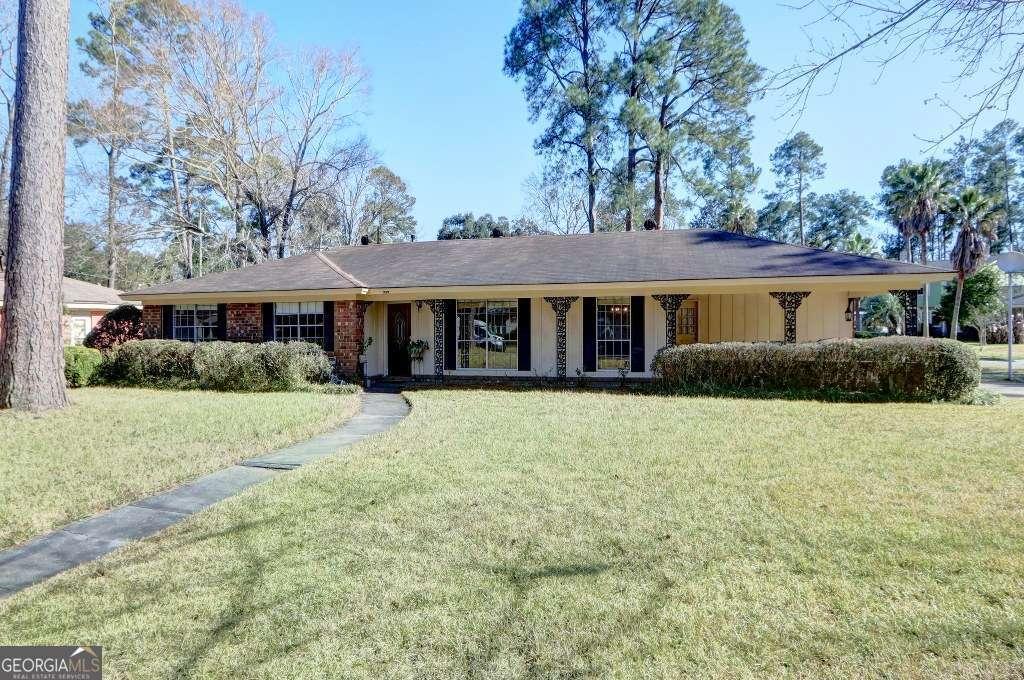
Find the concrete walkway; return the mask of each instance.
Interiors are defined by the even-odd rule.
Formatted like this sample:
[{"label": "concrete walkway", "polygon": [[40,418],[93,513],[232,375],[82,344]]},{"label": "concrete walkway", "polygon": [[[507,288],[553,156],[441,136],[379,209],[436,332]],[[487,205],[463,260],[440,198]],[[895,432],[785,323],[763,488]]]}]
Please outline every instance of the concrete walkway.
[{"label": "concrete walkway", "polygon": [[1016,381],[1012,382],[1004,380],[993,380],[985,378],[981,381],[980,387],[1008,398],[1024,398],[1024,383]]},{"label": "concrete walkway", "polygon": [[409,413],[409,405],[400,394],[386,392],[370,392],[362,394],[360,411],[336,430],[303,442],[207,475],[171,490],[118,507],[90,518],[79,521],[15,547],[0,552],[0,599],[62,572],[105,555],[132,541],[150,536],[222,500],[287,471],[333,454],[371,435],[386,431]]}]

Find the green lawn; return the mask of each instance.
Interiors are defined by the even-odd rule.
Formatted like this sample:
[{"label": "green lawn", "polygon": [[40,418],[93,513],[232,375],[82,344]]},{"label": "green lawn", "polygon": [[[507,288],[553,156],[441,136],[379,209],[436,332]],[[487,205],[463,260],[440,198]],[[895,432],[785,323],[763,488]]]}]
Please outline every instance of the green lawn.
[{"label": "green lawn", "polygon": [[[977,343],[969,343],[971,347],[975,350],[979,357],[983,359],[992,359],[1004,361],[1008,361],[1008,346],[1006,343],[1000,344],[990,344],[983,346]],[[1014,347],[1014,357],[1015,363],[1019,360],[1024,360],[1024,345],[1015,342]]]},{"label": "green lawn", "polygon": [[1024,404],[1007,400],[996,406],[850,404],[540,392],[418,391],[411,416],[389,433],[366,440],[347,453],[258,486],[158,536],[0,602],[0,644],[88,642],[102,644],[109,678],[196,677],[494,678],[671,677],[1017,677],[1024,669]]},{"label": "green lawn", "polygon": [[167,488],[172,485],[318,433],[348,418],[359,406],[356,395],[286,394],[238,394],[98,388],[88,388],[72,391],[73,406],[63,411],[37,416],[0,412],[0,440],[3,450],[0,467],[0,549],[80,518]]},{"label": "green lawn", "polygon": [[[981,367],[981,375],[983,380],[990,381],[1000,381],[1007,382],[1007,378],[1009,374],[1007,368],[1008,362],[1003,362],[1001,364],[994,366],[989,363],[983,363]],[[1013,382],[1024,382],[1024,367],[1015,360],[1015,367],[1013,375]]]}]

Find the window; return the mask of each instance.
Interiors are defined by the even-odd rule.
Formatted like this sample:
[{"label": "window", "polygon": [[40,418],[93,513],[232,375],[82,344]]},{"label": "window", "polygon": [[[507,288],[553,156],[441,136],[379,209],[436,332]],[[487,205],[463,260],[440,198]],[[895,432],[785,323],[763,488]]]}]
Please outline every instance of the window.
[{"label": "window", "polygon": [[458,301],[456,308],[457,324],[456,331],[457,367],[475,369],[518,369],[518,302],[514,300],[487,300],[483,301]]},{"label": "window", "polygon": [[217,304],[210,305],[175,305],[173,309],[173,339],[194,342],[216,340],[218,333],[218,321]]},{"label": "window", "polygon": [[275,340],[283,342],[295,340],[304,341],[323,345],[324,337],[324,315],[323,302],[297,302],[295,303],[275,303],[274,334]]},{"label": "window", "polygon": [[630,335],[631,329],[630,308],[631,300],[627,297],[616,297],[612,298],[598,298],[596,308],[597,370],[617,370],[630,365]]},{"label": "window", "polygon": [[91,316],[70,316],[65,318],[65,322],[67,330],[66,339],[67,344],[72,345],[82,345],[91,328]]},{"label": "window", "polygon": [[697,343],[698,338],[698,331],[697,304],[694,300],[683,303],[682,307],[678,310],[677,319],[677,329],[675,341],[678,345]]}]

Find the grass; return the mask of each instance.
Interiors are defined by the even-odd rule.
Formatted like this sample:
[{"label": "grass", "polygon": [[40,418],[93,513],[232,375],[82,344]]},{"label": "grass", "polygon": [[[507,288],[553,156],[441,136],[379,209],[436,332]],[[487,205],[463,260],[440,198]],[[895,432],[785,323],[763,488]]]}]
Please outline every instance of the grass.
[{"label": "grass", "polygon": [[[1000,381],[1007,382],[1008,373],[1006,361],[998,367],[984,364],[981,367],[981,375],[983,380],[990,381]],[[1015,368],[1013,374],[1013,382],[1024,382],[1024,368],[1020,368],[1015,361]]]},{"label": "grass", "polygon": [[919,404],[845,404],[580,393],[422,390],[411,394],[413,413],[400,426],[335,457],[255,488],[162,534],[0,602],[0,644],[102,643],[108,677],[320,677],[623,678],[674,677],[1009,677],[1024,671],[1024,427],[1024,404],[1006,401],[991,407]]},{"label": "grass", "polygon": [[[982,346],[977,343],[968,343],[976,352],[979,358],[1006,361],[1008,361],[1008,346],[1006,343],[1000,344],[989,344]],[[1014,347],[1014,360],[1024,360],[1024,345],[1015,342]]]},{"label": "grass", "polygon": [[355,395],[332,396],[321,394],[242,394],[159,391],[135,389],[87,388],[72,391],[73,407],[41,416],[0,413],[0,439],[5,453],[0,458],[0,549],[93,513],[160,491],[181,482],[320,432],[348,418],[357,409],[358,399]]}]

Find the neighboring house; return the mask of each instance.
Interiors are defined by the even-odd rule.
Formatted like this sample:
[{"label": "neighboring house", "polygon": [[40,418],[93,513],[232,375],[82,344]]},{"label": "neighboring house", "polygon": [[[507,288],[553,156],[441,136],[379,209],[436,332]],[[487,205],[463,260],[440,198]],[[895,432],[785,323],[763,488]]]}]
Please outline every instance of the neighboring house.
[{"label": "neighboring house", "polygon": [[[64,277],[62,285],[63,306],[62,327],[62,334],[66,345],[80,345],[94,325],[108,312],[125,303],[120,296],[120,291],[74,279]],[[3,287],[4,283],[2,270],[0,270],[0,339],[2,339],[4,331],[3,309],[4,305]]]},{"label": "neighboring house", "polygon": [[[647,377],[654,352],[669,343],[736,341],[800,341],[851,337],[857,298],[891,290],[914,300],[925,283],[949,279],[950,273],[936,268],[793,246],[714,230],[675,230],[444,241],[354,246],[298,256],[134,291],[131,297],[142,300],[146,336],[189,340],[220,339],[246,341],[303,339],[321,343],[337,360],[340,372],[354,374],[363,340],[372,337],[365,367],[368,375],[576,376],[614,377],[622,366],[632,377]],[[406,346],[410,339],[425,339],[430,347],[421,361],[410,362]],[[916,316],[916,305],[910,305],[907,316]]]}]

